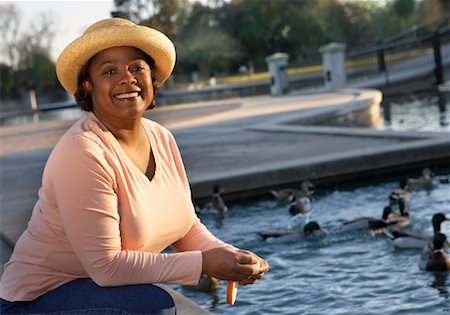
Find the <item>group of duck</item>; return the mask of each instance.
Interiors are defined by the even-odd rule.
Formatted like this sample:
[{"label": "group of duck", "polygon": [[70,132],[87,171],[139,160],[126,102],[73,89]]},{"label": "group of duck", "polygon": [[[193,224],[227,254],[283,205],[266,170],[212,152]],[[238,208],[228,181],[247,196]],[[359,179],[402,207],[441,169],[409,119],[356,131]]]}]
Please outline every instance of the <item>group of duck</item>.
[{"label": "group of duck", "polygon": [[[420,269],[431,271],[445,271],[450,270],[450,259],[444,248],[450,245],[446,235],[441,232],[441,224],[445,221],[450,221],[450,218],[443,213],[435,213],[431,219],[434,234],[430,234],[420,231],[415,231],[410,228],[411,218],[408,210],[408,206],[412,198],[412,192],[423,189],[429,190],[433,188],[433,172],[426,167],[422,172],[422,176],[418,178],[403,178],[399,183],[399,188],[389,193],[388,197],[389,203],[383,210],[382,218],[368,217],[363,217],[343,222],[340,230],[348,231],[362,229],[370,230],[375,234],[384,234],[396,248],[413,248],[422,249],[418,265]],[[289,204],[288,210],[292,217],[286,230],[260,232],[259,234],[263,239],[273,243],[284,242],[316,234],[325,234],[329,232],[316,221],[309,221],[309,215],[312,211],[311,199],[313,183],[305,180],[298,189],[271,190],[272,194],[280,204],[285,203]]]},{"label": "group of duck", "polygon": [[[384,234],[396,248],[413,248],[422,249],[418,265],[420,269],[431,271],[445,271],[450,270],[450,258],[444,247],[450,245],[446,235],[441,232],[441,224],[445,221],[450,221],[450,218],[443,213],[435,213],[430,220],[433,228],[433,234],[417,231],[410,229],[411,218],[408,210],[408,206],[412,199],[412,192],[423,189],[429,190],[433,188],[433,172],[426,167],[422,172],[422,176],[418,178],[407,178],[400,180],[398,188],[388,194],[388,204],[383,210],[381,218],[371,217],[362,217],[343,222],[340,230],[347,231],[364,229],[369,230],[376,234]],[[330,232],[315,221],[310,221],[309,217],[312,211],[311,197],[314,193],[314,184],[309,181],[303,181],[298,188],[292,188],[270,191],[279,206],[287,205],[288,212],[291,216],[287,229],[283,230],[258,232],[259,236],[264,240],[273,243],[283,243],[309,237],[313,235],[325,235]],[[224,191],[222,187],[216,184],[213,188],[211,200],[202,207],[195,207],[198,214],[212,213],[223,215],[227,213],[228,208],[221,195]],[[199,291],[215,291],[219,285],[217,279],[204,275],[197,286],[183,286],[188,289]]]}]

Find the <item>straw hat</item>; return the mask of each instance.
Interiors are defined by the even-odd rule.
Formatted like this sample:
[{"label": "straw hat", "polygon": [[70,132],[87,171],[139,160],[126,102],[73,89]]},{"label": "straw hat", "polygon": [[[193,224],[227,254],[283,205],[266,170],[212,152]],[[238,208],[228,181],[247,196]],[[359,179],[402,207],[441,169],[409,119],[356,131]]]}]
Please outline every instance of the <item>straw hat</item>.
[{"label": "straw hat", "polygon": [[63,50],[56,61],[56,68],[57,76],[63,87],[72,94],[75,94],[77,90],[78,77],[82,68],[87,62],[91,58],[104,49],[120,46],[129,46],[138,48],[146,53],[155,60],[156,69],[153,69],[157,83],[160,85],[170,76],[175,64],[176,54],[174,46],[170,39],[162,33],[152,28],[144,26],[137,25],[128,20],[120,18],[109,18],[95,23],[86,30],[83,35],[76,39]]}]

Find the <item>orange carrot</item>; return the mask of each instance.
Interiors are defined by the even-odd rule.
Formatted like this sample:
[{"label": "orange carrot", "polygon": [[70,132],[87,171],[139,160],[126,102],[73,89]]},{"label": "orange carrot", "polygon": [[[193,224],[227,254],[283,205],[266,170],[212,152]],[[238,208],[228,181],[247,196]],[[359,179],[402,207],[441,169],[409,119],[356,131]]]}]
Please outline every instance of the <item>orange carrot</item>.
[{"label": "orange carrot", "polygon": [[229,304],[233,305],[235,302],[237,294],[238,286],[238,282],[228,281],[227,286],[227,295],[226,300],[228,305]]}]

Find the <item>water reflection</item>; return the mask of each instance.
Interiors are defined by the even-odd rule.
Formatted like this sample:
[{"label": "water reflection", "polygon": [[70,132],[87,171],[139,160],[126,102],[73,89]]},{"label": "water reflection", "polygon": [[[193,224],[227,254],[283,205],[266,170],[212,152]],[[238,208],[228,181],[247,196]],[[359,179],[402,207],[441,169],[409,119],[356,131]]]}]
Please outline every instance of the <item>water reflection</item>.
[{"label": "water reflection", "polygon": [[443,128],[444,127],[449,125],[449,114],[447,110],[447,108],[450,103],[450,91],[439,91],[438,94],[438,103],[440,115],[440,124]]},{"label": "water reflection", "polygon": [[449,276],[449,272],[448,272],[442,271],[444,272],[432,272],[432,273],[434,277],[434,281],[429,286],[437,290],[440,297],[442,297],[446,299],[448,299],[450,295],[446,287],[446,284]]},{"label": "water reflection", "polygon": [[76,120],[82,117],[85,113],[77,106],[62,109],[41,111],[21,115],[7,116],[0,117],[0,126],[14,125],[25,124],[37,123],[42,121],[57,120]]},{"label": "water reflection", "polygon": [[384,125],[386,129],[401,130],[439,131],[449,131],[450,119],[450,90],[444,90],[440,91],[436,91],[427,95],[411,95],[407,97],[403,96],[400,98],[387,99],[382,102],[382,110],[385,123]]}]

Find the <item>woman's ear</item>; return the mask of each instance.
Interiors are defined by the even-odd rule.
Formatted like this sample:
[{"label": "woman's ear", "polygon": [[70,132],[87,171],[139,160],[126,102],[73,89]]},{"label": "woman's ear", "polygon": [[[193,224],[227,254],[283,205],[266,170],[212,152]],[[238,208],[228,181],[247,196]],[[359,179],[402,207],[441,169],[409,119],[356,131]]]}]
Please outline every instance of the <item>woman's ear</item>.
[{"label": "woman's ear", "polygon": [[82,84],[83,88],[84,89],[86,93],[90,95],[92,90],[92,85],[90,81],[88,80],[84,80]]}]

